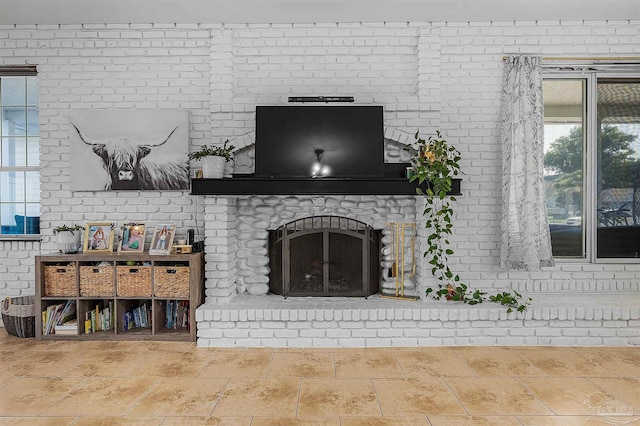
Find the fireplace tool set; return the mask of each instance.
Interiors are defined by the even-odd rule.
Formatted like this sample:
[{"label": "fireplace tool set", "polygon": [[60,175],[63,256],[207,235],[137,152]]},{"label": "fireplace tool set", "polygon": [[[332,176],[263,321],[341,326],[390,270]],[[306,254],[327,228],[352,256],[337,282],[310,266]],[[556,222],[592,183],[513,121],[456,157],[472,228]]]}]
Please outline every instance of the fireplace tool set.
[{"label": "fireplace tool set", "polygon": [[416,294],[415,274],[416,270],[415,249],[416,223],[399,223],[393,222],[388,224],[388,229],[383,238],[385,245],[381,250],[383,257],[381,264],[383,268],[382,280],[381,287],[382,293],[381,297],[386,298],[414,301],[420,299]]}]

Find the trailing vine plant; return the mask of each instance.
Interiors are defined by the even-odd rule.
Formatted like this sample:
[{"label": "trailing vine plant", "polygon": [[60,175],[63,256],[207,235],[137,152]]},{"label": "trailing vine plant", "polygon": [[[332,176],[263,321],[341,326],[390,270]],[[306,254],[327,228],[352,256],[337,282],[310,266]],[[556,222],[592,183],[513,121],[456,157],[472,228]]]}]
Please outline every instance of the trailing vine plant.
[{"label": "trailing vine plant", "polygon": [[[484,302],[487,298],[485,291],[469,289],[468,285],[461,282],[459,275],[452,272],[448,263],[448,256],[455,253],[450,247],[449,237],[453,234],[453,211],[451,204],[457,198],[447,195],[451,190],[454,177],[460,174],[460,152],[443,138],[439,130],[436,135],[425,139],[420,138],[418,130],[415,135],[416,141],[404,148],[414,150],[415,154],[412,160],[412,168],[408,179],[419,184],[427,183],[425,191],[418,187],[417,193],[425,196],[425,207],[423,214],[426,219],[424,227],[431,231],[426,240],[427,248],[424,254],[431,266],[431,272],[438,286],[426,288],[426,295],[439,300],[444,297],[446,300],[459,301],[472,305]],[[508,313],[515,311],[524,312],[531,301],[530,297],[523,301],[522,295],[512,289],[489,296],[488,300],[506,306]]]}]

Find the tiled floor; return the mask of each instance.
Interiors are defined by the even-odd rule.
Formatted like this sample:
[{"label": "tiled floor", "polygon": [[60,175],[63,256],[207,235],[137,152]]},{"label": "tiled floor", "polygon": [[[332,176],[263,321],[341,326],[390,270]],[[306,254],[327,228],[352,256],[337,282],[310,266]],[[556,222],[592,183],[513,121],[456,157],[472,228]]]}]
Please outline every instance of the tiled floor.
[{"label": "tiled floor", "polygon": [[197,348],[194,343],[156,342],[41,342],[9,336],[0,329],[0,425],[94,425],[98,424],[183,425],[317,425],[346,426],[369,425],[573,425],[640,424],[640,348],[480,347],[341,349],[227,349]]}]

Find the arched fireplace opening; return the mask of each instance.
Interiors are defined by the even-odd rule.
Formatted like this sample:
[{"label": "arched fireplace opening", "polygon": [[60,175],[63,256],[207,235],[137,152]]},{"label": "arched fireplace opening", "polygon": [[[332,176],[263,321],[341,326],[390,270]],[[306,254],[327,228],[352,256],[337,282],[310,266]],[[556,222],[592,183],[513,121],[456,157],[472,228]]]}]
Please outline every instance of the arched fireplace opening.
[{"label": "arched fireplace opening", "polygon": [[285,296],[324,296],[365,297],[379,292],[380,284],[380,266],[379,251],[381,232],[360,221],[338,216],[316,216],[293,221],[269,232],[269,253],[270,263],[269,286],[270,292]]}]

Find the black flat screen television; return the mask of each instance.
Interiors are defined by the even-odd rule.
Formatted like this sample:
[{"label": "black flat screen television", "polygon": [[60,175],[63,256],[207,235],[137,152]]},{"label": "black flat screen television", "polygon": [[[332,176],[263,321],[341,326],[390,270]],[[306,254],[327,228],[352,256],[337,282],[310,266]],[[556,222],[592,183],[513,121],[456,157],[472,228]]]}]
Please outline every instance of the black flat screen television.
[{"label": "black flat screen television", "polygon": [[345,178],[384,177],[384,145],[383,112],[382,106],[256,106],[255,176],[263,178],[311,178],[313,165],[319,159],[326,174],[319,173],[318,177]]}]

